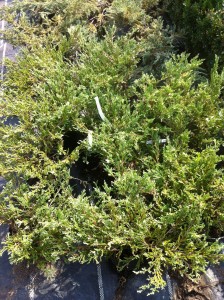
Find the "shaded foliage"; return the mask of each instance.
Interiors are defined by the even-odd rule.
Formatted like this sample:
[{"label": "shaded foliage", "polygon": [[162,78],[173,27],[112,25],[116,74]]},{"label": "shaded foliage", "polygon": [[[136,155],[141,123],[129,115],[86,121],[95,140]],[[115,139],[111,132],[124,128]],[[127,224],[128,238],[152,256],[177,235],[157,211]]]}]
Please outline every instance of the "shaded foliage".
[{"label": "shaded foliage", "polygon": [[223,52],[224,44],[224,20],[223,1],[211,0],[186,0],[184,1],[180,0],[168,1],[166,3],[169,16],[175,26],[178,33],[184,37],[185,50],[193,56],[200,54],[200,58],[205,59],[204,65],[209,71],[212,67],[217,54],[220,58],[220,68],[223,68],[224,64],[224,56]]}]

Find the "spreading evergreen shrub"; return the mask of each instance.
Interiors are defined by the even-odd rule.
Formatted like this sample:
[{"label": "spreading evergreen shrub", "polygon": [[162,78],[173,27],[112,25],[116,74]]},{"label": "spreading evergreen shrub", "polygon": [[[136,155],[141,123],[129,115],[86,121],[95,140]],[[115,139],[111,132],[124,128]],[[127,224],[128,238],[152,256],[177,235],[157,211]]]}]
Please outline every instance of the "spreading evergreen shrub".
[{"label": "spreading evergreen shrub", "polygon": [[[25,260],[37,264],[43,269],[61,259],[83,262],[100,261],[104,256],[115,261],[119,270],[131,265],[135,272],[147,274],[149,283],[141,288],[153,292],[165,285],[162,274],[166,270],[174,270],[193,279],[204,271],[209,262],[214,263],[224,259],[217,238],[224,233],[223,176],[222,157],[219,150],[222,144],[224,131],[222,90],[224,79],[224,72],[218,72],[218,59],[217,57],[208,79],[201,70],[202,61],[197,58],[190,59],[188,54],[171,55],[171,32],[161,26],[161,20],[154,17],[157,1],[132,1],[136,6],[136,18],[129,10],[128,2],[116,1],[105,3],[102,22],[99,26],[92,22],[98,15],[98,1],[84,2],[90,8],[81,13],[77,7],[78,1],[52,1],[18,2],[17,9],[24,10],[24,16],[8,30],[8,38],[18,30],[21,38],[15,43],[26,45],[15,62],[8,61],[6,78],[2,84],[2,98],[0,104],[0,173],[8,182],[0,196],[0,222],[10,224],[11,233],[7,238],[3,251],[8,250],[12,262],[16,263]],[[90,172],[82,182],[83,190],[80,194],[77,190],[78,181],[73,174],[77,165]],[[61,23],[51,32],[52,24],[43,24],[43,11],[50,11],[46,22],[52,22],[56,16],[61,18]],[[5,121],[15,115],[18,119],[17,126],[11,126]],[[160,38],[157,42],[160,46],[156,53],[153,44],[157,34]],[[29,29],[32,33],[33,43],[28,43]],[[76,15],[70,12],[74,4]],[[145,29],[139,32],[138,26]]]}]

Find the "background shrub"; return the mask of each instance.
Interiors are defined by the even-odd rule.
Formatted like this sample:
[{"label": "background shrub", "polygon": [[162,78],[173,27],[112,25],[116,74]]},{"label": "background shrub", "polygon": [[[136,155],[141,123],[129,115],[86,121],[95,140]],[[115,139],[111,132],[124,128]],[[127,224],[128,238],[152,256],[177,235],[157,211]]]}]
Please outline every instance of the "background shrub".
[{"label": "background shrub", "polygon": [[204,65],[209,71],[212,67],[217,54],[220,58],[220,67],[223,68],[224,60],[223,45],[224,35],[224,24],[223,1],[211,0],[199,0],[201,1],[190,0],[180,1],[178,0],[168,1],[168,14],[176,28],[177,32],[184,37],[185,50],[194,56],[199,54],[201,58],[205,59]]}]

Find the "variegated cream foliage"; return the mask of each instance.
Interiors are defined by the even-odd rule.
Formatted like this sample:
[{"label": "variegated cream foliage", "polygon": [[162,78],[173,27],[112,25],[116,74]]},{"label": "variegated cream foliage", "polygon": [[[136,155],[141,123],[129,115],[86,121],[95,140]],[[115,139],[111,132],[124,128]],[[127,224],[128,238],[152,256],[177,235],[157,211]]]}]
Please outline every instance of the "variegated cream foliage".
[{"label": "variegated cream foliage", "polygon": [[[147,274],[149,283],[141,288],[153,292],[164,286],[163,271],[171,269],[193,279],[203,272],[209,263],[216,263],[224,258],[220,251],[222,247],[216,239],[224,233],[223,176],[223,158],[220,154],[224,131],[223,114],[223,93],[224,72],[218,71],[218,60],[217,56],[208,78],[201,67],[203,61],[185,54],[173,54],[172,32],[162,24],[159,14],[159,1],[68,1],[17,1],[15,14],[6,36],[22,47],[15,63],[8,61],[6,78],[2,85],[4,97],[0,102],[0,175],[6,178],[7,183],[0,197],[0,222],[10,224],[12,233],[7,239],[3,251],[8,250],[12,263],[28,260],[46,271],[47,265],[56,263],[60,259],[83,262],[99,261],[104,257],[112,259],[120,270],[130,265],[135,272]],[[87,187],[79,194],[73,191],[70,170],[75,164],[91,171],[86,180],[91,182],[92,188],[91,194]],[[12,116],[19,118],[16,126],[7,125],[5,121]],[[70,147],[66,146],[66,137],[80,135],[78,142],[70,139]],[[91,164],[97,159],[95,171]],[[9,11],[13,17],[13,7]]]}]

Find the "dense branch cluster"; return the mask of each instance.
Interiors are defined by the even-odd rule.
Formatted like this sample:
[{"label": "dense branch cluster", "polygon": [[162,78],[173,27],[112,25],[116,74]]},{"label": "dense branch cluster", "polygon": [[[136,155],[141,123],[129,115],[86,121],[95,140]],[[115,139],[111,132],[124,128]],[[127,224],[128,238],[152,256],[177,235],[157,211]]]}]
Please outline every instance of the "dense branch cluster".
[{"label": "dense branch cluster", "polygon": [[[148,285],[141,287],[153,292],[165,285],[163,274],[164,270],[174,270],[193,279],[206,269],[207,264],[220,261],[223,257],[220,253],[221,246],[216,239],[224,233],[224,178],[222,157],[224,129],[223,85],[224,81],[222,46],[224,30],[222,6],[213,1],[125,0],[84,0],[21,0],[1,12],[9,25],[3,36],[20,49],[16,62],[8,61],[6,79],[1,83],[3,98],[0,102],[0,174],[8,181],[0,197],[0,223],[10,223],[11,233],[6,240],[4,250],[9,251],[12,263],[27,260],[38,265],[43,269],[61,259],[83,262],[100,261],[104,256],[116,262],[118,270],[132,265],[134,271],[148,275]],[[10,126],[6,121],[13,116],[18,119],[16,126]],[[105,118],[99,114],[100,108]]]}]

